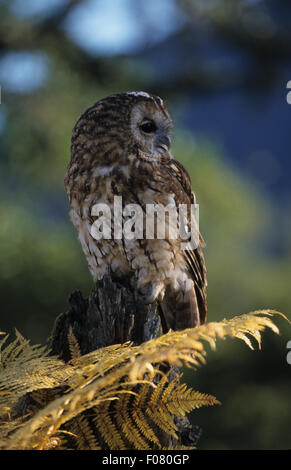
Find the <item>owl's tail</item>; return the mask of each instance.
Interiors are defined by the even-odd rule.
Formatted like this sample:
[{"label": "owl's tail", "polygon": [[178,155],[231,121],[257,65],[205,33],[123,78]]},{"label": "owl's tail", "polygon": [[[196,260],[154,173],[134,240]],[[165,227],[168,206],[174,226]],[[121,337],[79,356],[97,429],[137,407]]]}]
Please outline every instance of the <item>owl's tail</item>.
[{"label": "owl's tail", "polygon": [[164,333],[171,329],[175,331],[178,330],[182,330],[188,328],[192,328],[201,324],[205,323],[207,311],[206,300],[206,295],[198,289],[193,288],[186,291],[180,290],[179,292],[171,290],[170,285],[166,291],[163,299],[160,303],[160,313],[163,330]]}]

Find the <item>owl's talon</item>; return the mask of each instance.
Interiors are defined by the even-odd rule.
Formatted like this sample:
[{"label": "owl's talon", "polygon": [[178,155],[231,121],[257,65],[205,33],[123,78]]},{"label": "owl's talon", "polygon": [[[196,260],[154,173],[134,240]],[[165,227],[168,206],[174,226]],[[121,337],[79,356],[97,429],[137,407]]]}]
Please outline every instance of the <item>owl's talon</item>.
[{"label": "owl's talon", "polygon": [[153,285],[152,283],[148,283],[143,287],[138,289],[140,297],[141,296],[143,300],[143,301],[146,305],[149,304],[153,303],[159,296],[163,286],[157,285]]}]

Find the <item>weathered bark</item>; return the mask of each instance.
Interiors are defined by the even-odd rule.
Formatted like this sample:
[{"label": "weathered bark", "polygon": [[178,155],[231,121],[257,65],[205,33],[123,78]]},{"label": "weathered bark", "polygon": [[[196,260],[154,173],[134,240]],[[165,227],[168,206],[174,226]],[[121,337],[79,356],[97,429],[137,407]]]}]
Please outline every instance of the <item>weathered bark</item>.
[{"label": "weathered bark", "polygon": [[111,275],[107,273],[102,280],[97,282],[96,286],[90,294],[88,299],[84,299],[80,291],[73,292],[69,298],[70,310],[62,314],[56,319],[50,342],[51,352],[66,361],[70,359],[67,338],[70,325],[79,344],[83,355],[98,348],[130,341],[137,345],[143,342],[156,337],[162,333],[157,303],[145,306],[137,293],[128,286],[121,285],[119,282],[113,281]]},{"label": "weathered bark", "polygon": [[[71,358],[68,343],[69,328],[72,328],[83,355],[98,348],[130,341],[137,345],[156,337],[162,334],[162,330],[158,303],[145,305],[137,292],[129,286],[119,284],[108,272],[102,280],[97,282],[96,286],[90,294],[88,299],[84,299],[80,291],[73,292],[69,298],[70,310],[57,317],[49,342],[52,353],[67,361]],[[165,447],[176,445],[195,446],[201,434],[200,426],[191,425],[187,418],[181,419],[175,417],[175,423],[178,428],[178,441],[173,442],[173,438],[159,432],[159,438]],[[170,377],[174,378],[180,373],[177,367],[171,367]],[[168,371],[170,366],[164,366]]]}]

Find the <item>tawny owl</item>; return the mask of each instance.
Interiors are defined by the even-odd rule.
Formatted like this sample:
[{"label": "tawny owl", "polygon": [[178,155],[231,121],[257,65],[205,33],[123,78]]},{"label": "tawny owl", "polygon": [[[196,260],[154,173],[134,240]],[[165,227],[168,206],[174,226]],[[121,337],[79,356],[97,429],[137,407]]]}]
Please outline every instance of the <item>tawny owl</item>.
[{"label": "tawny owl", "polygon": [[[146,304],[159,301],[163,330],[179,330],[195,326],[205,322],[206,314],[206,270],[202,249],[204,243],[198,229],[198,241],[194,247],[178,232],[170,231],[172,225],[190,224],[189,207],[196,203],[189,175],[180,162],[174,159],[170,151],[170,138],[172,122],[164,102],[161,98],[142,92],[124,92],[102,99],[84,112],[78,120],[73,131],[71,149],[71,158],[65,179],[65,185],[71,206],[71,218],[75,226],[93,278],[101,280],[108,268],[118,279],[127,279],[139,292]],[[179,207],[187,207],[186,215],[172,219],[166,211],[164,236],[156,236],[161,224],[155,213],[157,207],[172,207],[177,215]],[[154,221],[154,229],[149,236],[147,218]],[[102,218],[102,222],[94,232],[94,223]],[[149,217],[148,207],[153,207],[154,216]],[[130,222],[131,230],[124,231],[123,227]],[[116,221],[114,227],[109,224]]]}]

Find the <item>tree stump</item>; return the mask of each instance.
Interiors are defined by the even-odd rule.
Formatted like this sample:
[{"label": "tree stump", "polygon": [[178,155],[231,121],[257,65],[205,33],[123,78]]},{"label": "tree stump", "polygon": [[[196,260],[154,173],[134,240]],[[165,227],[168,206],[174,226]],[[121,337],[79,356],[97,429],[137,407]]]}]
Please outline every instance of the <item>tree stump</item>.
[{"label": "tree stump", "polygon": [[[162,334],[162,329],[159,311],[159,306],[157,302],[149,305],[145,305],[137,292],[130,285],[125,285],[114,279],[109,271],[96,285],[89,295],[88,299],[84,299],[80,291],[73,292],[69,297],[70,309],[65,313],[60,314],[56,320],[49,341],[49,345],[51,349],[51,354],[56,355],[67,362],[71,359],[68,342],[68,335],[71,328],[83,355],[99,348],[131,341],[136,345],[157,337]],[[176,445],[189,446],[195,446],[200,438],[201,430],[199,426],[190,424],[188,418],[182,419],[175,417],[175,423],[178,428],[178,441],[167,435],[160,436],[164,447]],[[165,365],[167,372],[170,368],[170,378],[173,379],[179,375],[179,368]]]},{"label": "tree stump", "polygon": [[162,334],[161,324],[157,304],[145,305],[137,292],[130,287],[113,280],[109,272],[97,284],[90,294],[88,299],[84,299],[80,291],[73,292],[69,297],[70,310],[57,317],[50,340],[50,346],[53,354],[57,355],[62,359],[66,361],[70,359],[67,338],[70,325],[79,343],[82,355],[99,348],[130,341],[137,345]]}]

